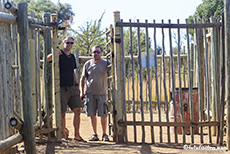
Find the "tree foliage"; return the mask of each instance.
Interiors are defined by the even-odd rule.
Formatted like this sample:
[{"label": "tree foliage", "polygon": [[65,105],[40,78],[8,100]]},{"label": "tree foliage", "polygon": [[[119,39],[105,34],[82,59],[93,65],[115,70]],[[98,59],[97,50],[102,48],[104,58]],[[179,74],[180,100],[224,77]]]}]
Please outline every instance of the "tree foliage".
[{"label": "tree foliage", "polygon": [[[202,23],[203,17],[205,20],[205,22],[209,23],[211,17],[216,17],[217,19],[221,19],[222,14],[224,10],[224,0],[203,0],[202,4],[201,4],[197,7],[195,12],[194,15],[189,16],[188,21],[188,23],[195,23],[195,18],[197,21],[197,23]],[[195,30],[189,29],[189,34],[190,32],[192,38],[193,40],[193,35],[194,31]]]},{"label": "tree foliage", "polygon": [[73,32],[77,35],[76,42],[76,49],[80,51],[81,55],[90,55],[91,49],[94,45],[99,45],[103,48],[105,48],[105,31],[103,30],[101,30],[101,24],[105,11],[98,20],[91,21],[87,22],[85,26],[82,26],[82,25],[78,27],[80,29],[76,31],[72,29]]},{"label": "tree foliage", "polygon": [[46,13],[58,13],[58,22],[60,25],[65,21],[70,21],[75,14],[74,13],[72,10],[72,6],[71,5],[66,3],[64,4],[61,3],[57,4],[53,3],[51,0],[14,0],[14,3],[18,4],[20,2],[27,2],[28,4],[28,12],[32,12],[31,11],[35,13],[35,18],[36,18],[42,19],[43,14]]},{"label": "tree foliage", "polygon": [[194,23],[194,18],[198,19],[197,20],[197,22],[201,22],[203,17],[204,19],[205,17],[206,22],[210,22],[210,19],[212,16],[217,18],[221,18],[221,16],[224,10],[224,0],[203,0],[202,4],[199,5],[196,10],[194,14],[195,15],[189,16],[189,23]]}]

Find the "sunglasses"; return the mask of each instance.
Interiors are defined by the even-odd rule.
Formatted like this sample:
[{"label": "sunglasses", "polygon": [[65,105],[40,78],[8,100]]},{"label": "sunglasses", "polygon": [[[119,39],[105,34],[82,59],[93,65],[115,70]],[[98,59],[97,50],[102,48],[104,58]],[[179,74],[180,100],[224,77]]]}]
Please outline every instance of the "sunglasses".
[{"label": "sunglasses", "polygon": [[100,53],[102,52],[100,51],[95,51],[93,53],[101,54]]},{"label": "sunglasses", "polygon": [[74,42],[64,42],[67,44],[74,44]]}]

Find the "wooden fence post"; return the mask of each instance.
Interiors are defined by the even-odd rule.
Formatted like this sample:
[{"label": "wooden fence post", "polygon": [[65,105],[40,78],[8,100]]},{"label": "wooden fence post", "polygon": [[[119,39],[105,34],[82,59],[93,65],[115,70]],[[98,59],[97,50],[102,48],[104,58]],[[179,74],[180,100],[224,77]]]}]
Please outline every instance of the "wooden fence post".
[{"label": "wooden fence post", "polygon": [[[44,108],[46,113],[46,117],[45,121],[47,128],[51,128],[52,124],[52,120],[49,120],[50,115],[52,112],[52,107],[51,109],[52,103],[52,69],[51,64],[47,63],[46,56],[51,53],[52,45],[51,38],[51,34],[50,30],[43,29],[44,46],[44,62],[43,79],[43,83],[44,95],[43,93]],[[50,23],[50,13],[46,13],[43,15],[43,19],[44,23]],[[50,138],[50,136],[48,133],[48,138]]]},{"label": "wooden fence post", "polygon": [[35,40],[33,39],[29,39],[29,47],[30,61],[31,67],[30,65],[31,69],[31,78],[32,94],[33,114],[33,118],[34,124],[36,124],[37,116],[36,95],[36,71],[35,66],[36,68],[35,64],[36,66],[35,61]]},{"label": "wooden fence post", "polygon": [[27,3],[19,3],[18,6],[18,17],[17,15],[18,21],[19,42],[20,50],[20,63],[21,89],[23,108],[23,115],[24,121],[23,128],[24,136],[24,140],[26,152],[28,154],[34,154],[36,153],[35,140],[35,134],[33,124],[32,100],[32,95],[30,69],[30,56],[28,48],[29,30],[28,24],[27,7]]},{"label": "wooden fence post", "polygon": [[58,36],[57,14],[52,14],[51,17],[51,22],[56,23],[56,24],[53,28],[51,36],[53,44],[52,42],[52,82],[53,94],[54,112],[55,113],[54,118],[54,124],[57,129],[56,132],[56,137],[57,141],[61,141],[61,114],[60,97],[60,83],[59,66],[59,55],[58,40],[57,36]]},{"label": "wooden fence post", "polygon": [[119,22],[120,20],[120,13],[119,11],[115,11],[114,14],[114,42],[114,50],[115,64],[114,62],[115,68],[115,96],[114,100],[115,102],[115,116],[117,121],[116,122],[115,138],[116,142],[124,142],[124,129],[123,127],[118,125],[118,121],[121,120],[123,120],[123,103],[126,103],[124,102],[123,101],[123,91],[122,72],[122,60],[121,37],[121,29],[120,27],[116,27],[116,22]]},{"label": "wooden fence post", "polygon": [[229,81],[230,75],[230,67],[226,67],[230,65],[230,0],[225,0],[224,3],[224,12],[225,12],[224,16],[224,20],[225,26],[224,24],[225,30],[225,67],[226,65],[225,69],[226,83],[225,81],[226,89],[226,99],[227,117],[226,121],[227,127],[227,137],[226,135],[227,141],[227,149],[230,150],[230,79]]}]

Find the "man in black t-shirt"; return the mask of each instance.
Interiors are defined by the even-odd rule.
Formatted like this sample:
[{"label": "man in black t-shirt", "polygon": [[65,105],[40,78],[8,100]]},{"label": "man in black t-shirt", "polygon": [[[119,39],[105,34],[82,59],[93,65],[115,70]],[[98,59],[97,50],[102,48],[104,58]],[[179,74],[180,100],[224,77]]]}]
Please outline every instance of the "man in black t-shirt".
[{"label": "man in black t-shirt", "polygon": [[[80,135],[79,131],[80,125],[80,117],[82,104],[80,98],[79,84],[77,82],[76,76],[74,72],[74,69],[76,69],[76,62],[74,54],[70,52],[74,43],[74,38],[70,36],[68,36],[63,39],[63,44],[64,48],[63,49],[59,51],[59,58],[60,78],[60,83],[61,103],[61,116],[62,126],[61,130],[62,134],[62,139],[63,141],[67,140],[67,134],[65,133],[66,125],[66,117],[65,119],[67,109],[67,105],[71,108],[74,113],[73,123],[74,127],[74,140],[77,141],[82,142],[86,142]],[[52,54],[51,54],[47,56],[47,60],[48,62],[52,60]]]}]

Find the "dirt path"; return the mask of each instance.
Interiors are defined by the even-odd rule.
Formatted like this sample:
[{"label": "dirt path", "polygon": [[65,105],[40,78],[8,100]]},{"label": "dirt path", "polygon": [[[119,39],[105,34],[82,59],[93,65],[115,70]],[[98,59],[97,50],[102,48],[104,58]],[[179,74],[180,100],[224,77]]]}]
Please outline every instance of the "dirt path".
[{"label": "dirt path", "polygon": [[[136,144],[132,143],[124,144],[115,144],[117,143],[111,141],[109,142],[105,142],[101,141],[93,142],[82,143],[76,142],[72,140],[73,136],[72,115],[73,117],[72,113],[67,113],[67,127],[69,130],[69,137],[70,139],[66,142],[59,143],[55,142],[51,142],[47,143],[45,142],[41,143],[37,142],[37,153],[42,154],[71,154],[75,153],[84,154],[136,154],[142,154],[161,153],[159,154],[168,153],[174,154],[177,153],[187,153],[185,154],[194,153],[202,154],[205,153],[230,153],[230,152],[226,152],[225,150],[214,150],[208,149],[204,146],[205,150],[199,150],[201,149],[196,150],[192,149],[188,150],[184,150],[183,147],[185,145],[179,144],[170,144],[164,143],[158,144],[160,143],[154,144]],[[86,117],[84,113],[82,113],[81,118],[81,127],[80,129],[81,135],[86,141],[92,134],[92,130],[90,122],[90,118]],[[101,133],[101,130],[100,121],[98,118],[98,134],[101,140],[102,131]],[[201,148],[203,147],[194,146],[191,146],[186,148]],[[147,132],[146,136],[150,136]],[[111,136],[110,139],[112,140]],[[142,133],[138,134],[139,135]]]}]

